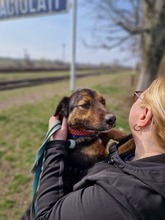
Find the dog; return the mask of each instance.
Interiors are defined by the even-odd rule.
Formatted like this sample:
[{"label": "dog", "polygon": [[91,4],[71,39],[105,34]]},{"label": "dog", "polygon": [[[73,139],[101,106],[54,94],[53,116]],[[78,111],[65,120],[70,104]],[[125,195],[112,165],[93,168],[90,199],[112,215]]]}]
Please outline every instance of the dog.
[{"label": "dog", "polygon": [[[68,186],[68,178],[73,180],[69,181],[71,185],[75,184],[79,179],[79,174],[81,170],[84,170],[94,165],[95,163],[105,159],[108,154],[107,145],[110,140],[120,141],[120,140],[127,135],[124,132],[114,129],[116,122],[116,116],[106,108],[106,102],[103,96],[98,91],[90,89],[85,88],[79,89],[74,92],[69,96],[63,97],[60,101],[55,110],[54,115],[59,117],[59,120],[62,121],[63,117],[67,117],[68,133],[68,140],[71,140],[75,142],[74,148],[68,149],[68,165],[65,172],[65,176],[64,181],[66,184],[66,194],[72,190],[72,186]],[[21,220],[30,220],[30,206],[26,211],[21,218]],[[122,152],[126,150],[123,148]]]},{"label": "dog", "polygon": [[103,96],[98,91],[90,89],[85,88],[76,90],[70,97],[63,97],[57,106],[54,115],[56,116],[58,115],[61,122],[63,117],[67,117],[68,131],[68,139],[74,140],[76,144],[75,148],[70,150],[70,154],[69,157],[72,162],[74,166],[85,168],[91,166],[95,163],[103,159],[107,156],[107,152],[106,148],[108,143],[111,139],[116,141],[120,141],[126,135],[123,131],[115,130],[114,128],[116,124],[116,116],[106,109],[106,102]]}]

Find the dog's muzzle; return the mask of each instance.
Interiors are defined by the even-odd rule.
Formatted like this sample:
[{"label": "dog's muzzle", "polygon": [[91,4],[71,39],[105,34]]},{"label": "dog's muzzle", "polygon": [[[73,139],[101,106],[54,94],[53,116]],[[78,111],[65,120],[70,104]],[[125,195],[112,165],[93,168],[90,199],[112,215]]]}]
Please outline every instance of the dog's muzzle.
[{"label": "dog's muzzle", "polygon": [[111,114],[106,114],[105,119],[106,123],[109,125],[114,125],[116,120],[116,119],[115,115]]}]

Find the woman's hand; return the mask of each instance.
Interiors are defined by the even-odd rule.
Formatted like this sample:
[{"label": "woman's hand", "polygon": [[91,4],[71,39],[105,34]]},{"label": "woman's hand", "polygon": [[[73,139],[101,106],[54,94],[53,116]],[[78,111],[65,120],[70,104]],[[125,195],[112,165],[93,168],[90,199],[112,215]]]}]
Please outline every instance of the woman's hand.
[{"label": "woman's hand", "polygon": [[[51,140],[64,140],[64,142],[67,138],[67,120],[64,116],[62,123],[61,128],[54,133],[51,138]],[[58,116],[52,116],[51,118],[50,116],[49,123],[49,129],[51,128],[56,120],[58,120]]]}]

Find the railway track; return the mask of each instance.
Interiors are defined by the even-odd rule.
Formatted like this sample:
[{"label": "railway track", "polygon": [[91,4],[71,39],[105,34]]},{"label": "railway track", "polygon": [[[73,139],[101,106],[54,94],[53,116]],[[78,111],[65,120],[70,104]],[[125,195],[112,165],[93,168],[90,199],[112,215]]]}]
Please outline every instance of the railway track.
[{"label": "railway track", "polygon": [[[54,83],[61,81],[69,80],[70,78],[69,74],[68,76],[56,76],[52,77],[38,78],[18,79],[20,80],[6,80],[0,81],[0,91],[7,90],[15,89],[20,88],[33,86],[45,84]],[[76,78],[78,78],[94,76],[100,75],[102,73],[97,72],[95,73],[85,73],[76,75]]]}]

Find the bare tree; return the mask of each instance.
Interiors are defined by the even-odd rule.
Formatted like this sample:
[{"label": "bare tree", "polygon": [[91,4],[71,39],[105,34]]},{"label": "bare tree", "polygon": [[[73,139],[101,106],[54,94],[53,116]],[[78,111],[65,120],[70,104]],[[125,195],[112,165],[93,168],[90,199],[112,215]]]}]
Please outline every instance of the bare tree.
[{"label": "bare tree", "polygon": [[155,78],[157,74],[162,60],[165,53],[165,0],[101,0],[90,0],[89,4],[92,6],[97,19],[96,31],[97,35],[97,45],[95,42],[92,47],[99,48],[111,49],[120,45],[124,45],[131,50],[138,47],[139,55],[141,59],[141,75],[138,82],[137,89],[142,90],[146,89]]}]

